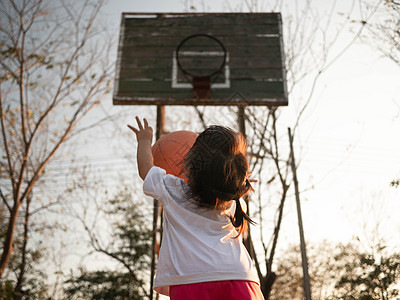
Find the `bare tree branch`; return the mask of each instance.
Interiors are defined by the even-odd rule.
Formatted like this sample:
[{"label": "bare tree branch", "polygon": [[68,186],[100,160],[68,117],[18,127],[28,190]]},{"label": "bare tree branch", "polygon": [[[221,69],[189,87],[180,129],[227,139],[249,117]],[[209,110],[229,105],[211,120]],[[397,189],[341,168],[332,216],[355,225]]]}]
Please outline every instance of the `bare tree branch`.
[{"label": "bare tree branch", "polygon": [[[110,47],[106,43],[105,47],[93,47],[98,32],[95,26],[95,20],[104,1],[99,2],[88,0],[77,8],[76,14],[71,5],[65,3],[59,7],[50,7],[55,2],[47,2],[49,10],[45,11],[45,2],[41,0],[33,0],[20,3],[15,1],[0,5],[0,15],[2,19],[0,26],[0,36],[5,44],[1,54],[2,86],[6,85],[11,92],[7,94],[0,89],[0,100],[2,147],[6,154],[0,165],[5,168],[12,184],[3,186],[12,197],[13,205],[4,201],[9,211],[9,222],[4,240],[4,245],[0,263],[0,278],[3,273],[11,255],[15,228],[18,218],[18,213],[21,205],[33,191],[48,164],[59,150],[73,134],[76,127],[88,113],[92,109],[100,103],[101,95],[108,91],[108,83],[112,70],[109,65],[99,64]],[[64,9],[59,20],[50,21],[46,23],[47,13],[56,13],[60,9]],[[52,74],[51,82],[45,82],[40,77]],[[63,110],[67,111],[64,120],[56,114]],[[41,29],[44,34],[37,34]],[[6,182],[2,179],[2,184]]]},{"label": "bare tree branch", "polygon": [[11,212],[11,208],[7,201],[7,200],[4,195],[0,187],[0,195],[4,203],[9,211]]}]

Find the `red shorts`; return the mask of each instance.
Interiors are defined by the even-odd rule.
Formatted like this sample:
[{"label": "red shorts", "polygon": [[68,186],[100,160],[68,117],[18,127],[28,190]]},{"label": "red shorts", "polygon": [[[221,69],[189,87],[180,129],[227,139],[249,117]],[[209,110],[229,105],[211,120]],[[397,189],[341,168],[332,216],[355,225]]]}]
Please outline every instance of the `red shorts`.
[{"label": "red shorts", "polygon": [[208,282],[180,285],[170,286],[170,299],[173,300],[243,300],[265,300],[259,286],[256,282],[237,280],[229,280],[227,281],[222,281]]}]

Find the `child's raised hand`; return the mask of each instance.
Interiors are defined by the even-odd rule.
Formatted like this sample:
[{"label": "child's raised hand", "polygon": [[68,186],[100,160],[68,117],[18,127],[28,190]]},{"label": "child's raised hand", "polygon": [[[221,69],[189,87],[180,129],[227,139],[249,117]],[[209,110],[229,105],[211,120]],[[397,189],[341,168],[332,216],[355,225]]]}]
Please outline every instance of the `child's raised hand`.
[{"label": "child's raised hand", "polygon": [[147,174],[153,165],[153,159],[151,146],[153,134],[153,130],[149,125],[147,120],[144,118],[142,123],[136,115],[136,120],[138,127],[138,129],[130,125],[127,125],[136,135],[138,143],[137,144],[137,161],[139,173],[139,176],[144,180]]},{"label": "child's raised hand", "polygon": [[127,126],[135,133],[138,141],[139,142],[149,141],[151,145],[153,136],[153,131],[152,127],[150,127],[146,118],[143,119],[143,126],[138,116],[135,117],[138,127],[138,129],[137,129],[132,126],[128,124]]}]

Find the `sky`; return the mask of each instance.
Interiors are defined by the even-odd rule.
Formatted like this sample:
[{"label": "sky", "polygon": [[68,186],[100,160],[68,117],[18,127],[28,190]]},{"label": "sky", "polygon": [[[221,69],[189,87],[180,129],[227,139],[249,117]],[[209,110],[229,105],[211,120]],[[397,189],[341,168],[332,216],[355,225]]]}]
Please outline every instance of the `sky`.
[{"label": "sky", "polygon": [[[360,219],[368,219],[368,210],[361,213],[364,206],[371,206],[384,211],[382,218],[388,222],[394,236],[400,234],[400,189],[389,186],[392,180],[400,177],[400,135],[400,86],[397,81],[400,76],[400,67],[384,57],[369,45],[357,42],[342,55],[319,79],[314,95],[304,115],[296,137],[295,143],[300,152],[300,164],[299,171],[300,189],[305,191],[302,195],[306,238],[313,240],[328,238],[340,241],[349,239],[354,235],[360,235]],[[204,6],[208,12],[229,11],[229,9],[248,11],[244,1],[204,1],[131,1],[115,0],[108,3],[105,10],[108,15],[108,20],[118,29],[122,12],[180,12],[193,6],[200,12]],[[282,126],[286,127],[293,126],[293,116],[299,111],[300,103],[296,97],[306,97],[310,90],[306,88],[289,100],[289,106],[284,109]],[[294,207],[288,207],[287,223],[293,228],[285,239],[290,240],[297,234],[294,229],[297,223]],[[336,1],[334,20],[339,23],[344,22],[338,13],[348,11],[350,1]],[[346,44],[351,36],[351,31],[342,33],[343,37],[335,45],[331,54],[333,58]],[[332,6],[333,1],[315,1],[321,15],[326,14]],[[269,5],[266,1],[248,1],[248,3],[256,3],[259,10]],[[297,2],[301,7],[303,1],[290,1],[289,8]]]},{"label": "sky", "polygon": [[[400,83],[400,67],[383,56],[369,45],[357,42],[343,54],[320,78],[308,108],[305,112],[296,135],[295,144],[300,164],[298,174],[301,193],[303,220],[306,240],[313,242],[319,242],[326,239],[338,242],[345,242],[357,236],[369,243],[378,236],[384,237],[391,246],[399,251],[400,217],[400,188],[391,187],[389,182],[400,177]],[[181,12],[193,5],[201,11],[204,6],[207,12],[228,11],[232,8],[246,12],[245,1],[201,1],[197,2],[177,0],[161,1],[149,0],[145,1],[113,0],[108,3],[105,8],[106,21],[118,32],[122,12]],[[280,236],[280,246],[298,242],[297,218],[293,196],[285,209],[282,232]],[[288,107],[284,110],[280,125],[284,128],[293,126],[293,117],[298,112],[300,105],[309,94],[309,85],[305,84],[303,91],[297,91],[296,97],[290,98]],[[344,47],[351,37],[351,31],[342,35],[332,51],[332,58]],[[332,1],[315,1],[322,15],[331,7]],[[348,1],[337,1],[335,12],[346,12],[349,8]],[[154,109],[126,107],[134,114],[151,112],[154,118]],[[262,1],[248,3],[258,3],[258,10],[268,6]],[[338,24],[343,21],[338,13],[334,13]],[[303,1],[289,1],[290,5],[297,3],[301,5]]]}]

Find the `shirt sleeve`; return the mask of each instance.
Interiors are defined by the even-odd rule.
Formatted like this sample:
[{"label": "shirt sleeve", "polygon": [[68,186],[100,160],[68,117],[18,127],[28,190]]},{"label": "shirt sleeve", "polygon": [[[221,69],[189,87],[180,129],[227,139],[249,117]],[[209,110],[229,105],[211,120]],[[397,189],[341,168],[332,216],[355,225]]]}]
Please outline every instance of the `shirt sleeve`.
[{"label": "shirt sleeve", "polygon": [[165,207],[172,199],[169,190],[175,188],[179,180],[180,179],[172,175],[168,175],[164,169],[154,166],[149,170],[146,176],[143,183],[143,190],[146,195],[154,198],[162,202]]}]

